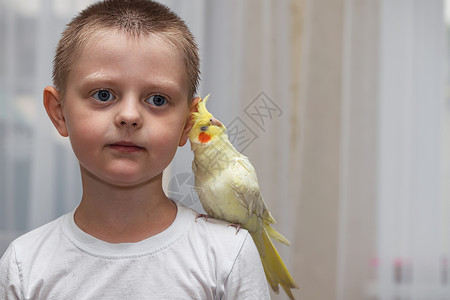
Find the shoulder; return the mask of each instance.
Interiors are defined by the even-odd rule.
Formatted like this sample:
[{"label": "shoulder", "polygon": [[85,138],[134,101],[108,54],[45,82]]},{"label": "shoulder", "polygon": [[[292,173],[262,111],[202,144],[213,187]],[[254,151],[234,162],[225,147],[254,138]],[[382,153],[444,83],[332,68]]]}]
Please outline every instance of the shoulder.
[{"label": "shoulder", "polygon": [[229,223],[224,221],[215,219],[210,217],[206,219],[202,217],[198,218],[197,219],[198,213],[188,208],[181,206],[181,209],[185,210],[184,214],[188,214],[189,226],[186,235],[186,239],[189,245],[192,245],[196,253],[201,253],[214,264],[220,265],[225,270],[231,270],[232,267],[243,249],[249,244],[254,247],[255,247],[252,239],[248,231],[242,228],[238,232],[234,226],[229,226]]},{"label": "shoulder", "polygon": [[56,234],[61,231],[61,220],[64,216],[43,225],[24,234],[13,241],[12,244],[15,248],[26,248],[28,249],[36,247],[42,246],[42,242],[52,237]]},{"label": "shoulder", "polygon": [[55,231],[59,230],[60,221],[62,217],[45,224],[26,233],[22,235],[11,243],[17,247],[27,247],[38,244],[40,241],[44,240],[55,233]]},{"label": "shoulder", "polygon": [[[35,229],[19,237],[12,242],[0,260],[0,286],[0,297],[5,296],[13,298],[19,297],[22,293],[23,283],[27,280],[31,265],[36,264],[43,266],[39,262],[44,261],[48,262],[52,261],[48,257],[51,252],[56,251],[54,245],[57,245],[62,235],[60,232],[60,218]],[[42,270],[38,268],[37,271]]]},{"label": "shoulder", "polygon": [[210,274],[210,278],[214,278],[215,294],[220,296],[223,299],[232,299],[241,298],[240,295],[245,295],[252,299],[257,295],[262,299],[268,299],[268,289],[264,273],[258,251],[249,232],[243,228],[238,231],[227,222],[211,218],[206,219],[202,218],[196,219],[198,213],[187,208],[182,208],[189,216],[191,225],[187,231],[187,233],[184,246],[191,249],[183,249],[183,253],[193,253],[194,260],[190,259],[189,262],[196,261],[195,265],[200,266],[202,270],[201,274]]},{"label": "shoulder", "polygon": [[189,208],[187,208],[179,204],[180,209],[185,210],[184,214],[189,215],[188,219],[191,219],[192,226],[189,231],[189,235],[204,241],[201,243],[220,245],[218,246],[228,245],[227,249],[231,245],[241,246],[249,235],[248,231],[242,228],[238,231],[235,227],[229,225],[231,223],[221,220],[215,219],[211,217],[206,218],[202,217],[197,217],[199,214],[195,211]]},{"label": "shoulder", "polygon": [[26,233],[13,241],[10,246],[10,253],[14,252],[17,263],[24,264],[31,263],[31,261],[41,256],[45,256],[54,251],[54,245],[59,243],[62,238],[61,221],[64,216],[59,218]]},{"label": "shoulder", "polygon": [[242,228],[237,232],[235,227],[229,226],[229,223],[211,218],[198,218],[196,222],[195,219],[198,214],[190,209],[189,213],[194,223],[188,231],[188,235],[191,245],[193,242],[196,248],[196,254],[203,259],[199,264],[209,261],[214,271],[214,276],[217,276],[216,289],[216,295],[221,295],[221,299],[235,299],[239,298],[252,299],[270,299],[268,287],[259,255],[258,251],[249,232]]}]

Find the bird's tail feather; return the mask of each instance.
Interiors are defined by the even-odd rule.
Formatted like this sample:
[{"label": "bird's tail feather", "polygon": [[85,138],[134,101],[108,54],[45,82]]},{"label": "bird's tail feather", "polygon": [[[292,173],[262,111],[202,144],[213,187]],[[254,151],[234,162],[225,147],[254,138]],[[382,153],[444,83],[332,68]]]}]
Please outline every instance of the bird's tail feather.
[{"label": "bird's tail feather", "polygon": [[270,226],[271,225],[265,222],[264,227],[266,230],[269,236],[277,241],[289,246],[290,244],[290,243],[285,237]]},{"label": "bird's tail feather", "polygon": [[[287,241],[284,237],[273,229],[266,230],[269,226],[264,226],[262,237],[262,243],[255,242],[259,251],[263,267],[268,281],[272,289],[277,293],[279,292],[279,284],[281,285],[287,294],[291,299],[295,299],[290,288],[298,288],[276,249],[269,237],[269,235],[272,236],[272,234],[268,233],[270,231],[271,233],[275,232],[285,240]],[[263,250],[259,248],[264,247]]]}]

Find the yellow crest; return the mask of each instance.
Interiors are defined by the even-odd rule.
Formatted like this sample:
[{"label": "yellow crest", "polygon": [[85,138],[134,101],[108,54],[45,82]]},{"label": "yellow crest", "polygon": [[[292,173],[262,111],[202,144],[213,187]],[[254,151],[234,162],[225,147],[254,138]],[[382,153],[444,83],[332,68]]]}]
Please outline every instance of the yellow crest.
[{"label": "yellow crest", "polygon": [[202,121],[205,123],[209,122],[209,120],[212,116],[212,115],[206,108],[206,102],[208,101],[210,94],[208,94],[205,98],[201,99],[197,104],[197,108],[198,112],[196,112],[192,113],[193,117],[194,124],[199,122]]},{"label": "yellow crest", "polygon": [[213,140],[224,133],[226,129],[224,125],[220,121],[216,120],[213,116],[206,108],[206,102],[208,101],[210,94],[208,94],[205,98],[201,99],[197,104],[197,111],[192,113],[193,126],[189,134],[189,138],[191,142],[198,143],[207,143],[211,140]]}]

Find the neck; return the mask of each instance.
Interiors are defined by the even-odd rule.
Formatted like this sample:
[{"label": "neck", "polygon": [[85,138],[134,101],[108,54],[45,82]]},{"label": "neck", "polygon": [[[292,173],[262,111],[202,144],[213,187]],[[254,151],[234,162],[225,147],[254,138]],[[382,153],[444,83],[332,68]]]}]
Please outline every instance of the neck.
[{"label": "neck", "polygon": [[174,220],[176,213],[176,205],[171,201],[167,197],[162,189],[162,173],[148,182],[134,186],[128,187],[115,186],[101,181],[91,175],[82,168],[81,172],[82,174],[83,194],[81,202],[75,213],[75,222],[82,230],[91,235],[102,240],[113,243],[136,242],[154,235],[166,229]]},{"label": "neck", "polygon": [[228,139],[227,136],[223,138],[216,138],[207,143],[191,142],[191,147],[193,151],[195,156],[195,160],[196,160],[200,163],[204,164],[205,166],[209,163],[211,163],[211,160],[218,159],[225,154],[229,160],[231,157],[229,156],[239,156],[240,154],[234,147]]}]

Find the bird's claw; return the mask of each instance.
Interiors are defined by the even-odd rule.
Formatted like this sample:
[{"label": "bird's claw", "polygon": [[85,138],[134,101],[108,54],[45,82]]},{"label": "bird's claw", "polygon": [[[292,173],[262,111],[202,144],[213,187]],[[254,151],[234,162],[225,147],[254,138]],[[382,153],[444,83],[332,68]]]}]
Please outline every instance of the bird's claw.
[{"label": "bird's claw", "polygon": [[208,220],[209,216],[206,214],[197,214],[196,219],[195,217],[195,222],[197,222],[197,219],[200,218],[204,218],[206,222]]},{"label": "bird's claw", "polygon": [[237,235],[237,234],[242,227],[241,224],[237,223],[229,223],[227,227],[231,226],[236,228],[236,230],[235,234]]}]

